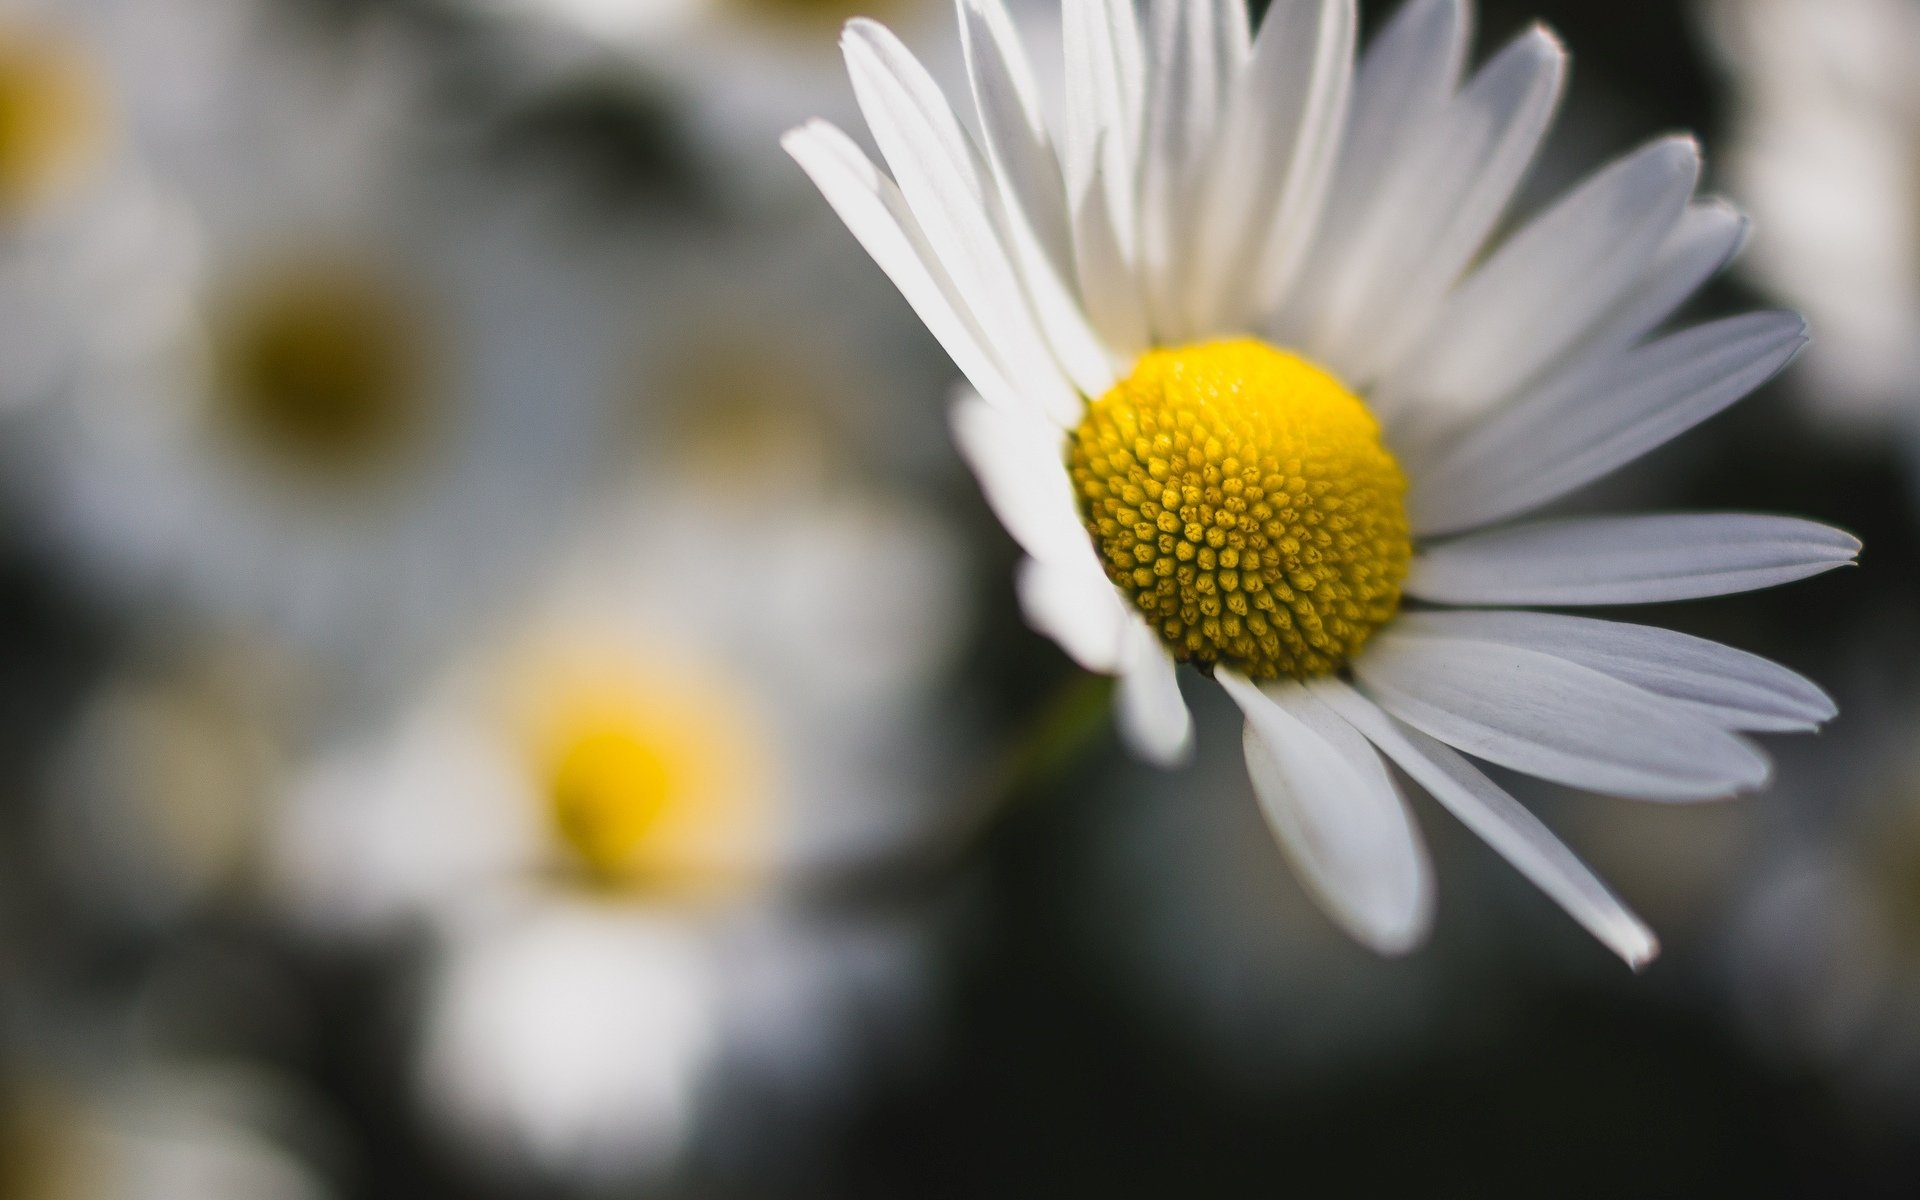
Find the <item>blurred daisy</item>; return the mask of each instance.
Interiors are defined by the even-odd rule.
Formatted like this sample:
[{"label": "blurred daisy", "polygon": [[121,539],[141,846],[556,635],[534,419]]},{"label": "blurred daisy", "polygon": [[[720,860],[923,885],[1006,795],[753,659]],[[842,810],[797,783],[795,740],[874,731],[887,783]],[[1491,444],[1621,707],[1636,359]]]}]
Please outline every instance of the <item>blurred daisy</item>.
[{"label": "blurred daisy", "polygon": [[973,383],[952,414],[957,436],[997,513],[1029,554],[1018,583],[1028,617],[1086,668],[1119,676],[1118,716],[1134,747],[1160,763],[1180,760],[1192,737],[1176,667],[1185,661],[1221,683],[1245,713],[1247,766],[1270,823],[1312,892],[1348,931],[1383,953],[1406,952],[1427,934],[1434,900],[1427,855],[1385,762],[1397,764],[1631,964],[1652,958],[1656,940],[1543,826],[1459,753],[1573,786],[1659,801],[1703,800],[1760,787],[1770,766],[1742,731],[1811,729],[1833,714],[1825,695],[1795,674],[1740,652],[1658,629],[1511,607],[1658,602],[1735,592],[1805,577],[1853,560],[1854,538],[1801,520],[1741,515],[1568,518],[1504,525],[1601,477],[1724,408],[1781,370],[1806,339],[1798,316],[1760,313],[1650,337],[1739,246],[1745,221],[1721,203],[1694,200],[1700,156],[1690,139],[1664,138],[1600,172],[1493,247],[1486,245],[1543,138],[1560,93],[1566,55],[1544,29],[1524,33],[1463,82],[1469,8],[1462,0],[1411,0],[1355,67],[1353,0],[1288,0],[1270,7],[1256,37],[1240,0],[1153,4],[1144,25],[1129,0],[1069,0],[1064,11],[1066,122],[1047,121],[1032,66],[999,0],[960,0],[981,136],[976,142],[908,51],[882,25],[856,20],[842,38],[856,93],[892,178],[830,124],[794,130],[785,143]]},{"label": "blurred daisy", "polygon": [[1914,146],[1920,143],[1920,86],[1911,67],[1920,46],[1920,7],[1909,0],[1719,0],[1707,8],[1736,89],[1729,175],[1767,233],[1748,263],[1756,281],[1805,309],[1820,331],[1823,348],[1809,359],[1805,392],[1826,413],[1870,434],[1910,420],[1920,400],[1920,224],[1920,175],[1914,170]]},{"label": "blurred daisy", "polygon": [[155,198],[132,159],[109,3],[7,0],[0,4],[0,328],[8,370],[0,383],[0,409],[15,410],[44,401],[61,389],[81,354],[111,354],[121,330],[111,316],[138,310],[141,264],[167,252],[157,245],[148,256],[130,254],[147,243],[156,221]]},{"label": "blurred daisy", "polygon": [[878,15],[940,42],[944,74],[960,80],[958,49],[944,20],[945,4],[935,0],[641,0],[463,0],[468,6],[566,36],[562,46],[544,44],[534,66],[547,74],[598,68],[609,51],[640,69],[677,107],[700,146],[719,156],[733,186],[784,188],[788,180],[767,148],[798,110],[853,114],[845,99],[843,75],[829,36],[843,21],[860,14]]},{"label": "blurred daisy", "polygon": [[285,680],[257,655],[200,646],[176,648],[164,663],[140,663],[111,677],[88,702],[52,762],[45,809],[45,857],[78,902],[93,914],[142,925],[166,924],[248,886],[258,865],[259,836],[269,797],[280,787],[282,763],[297,722]]},{"label": "blurred daisy", "polygon": [[148,241],[188,251],[162,256],[166,267],[116,349],[88,360],[67,402],[48,413],[27,467],[53,527],[103,585],[148,607],[156,594],[220,629],[287,642],[332,670],[400,670],[441,650],[489,606],[503,603],[582,491],[605,430],[598,420],[594,283],[568,248],[557,244],[532,197],[487,195],[434,154],[405,114],[415,111],[406,73],[375,44],[349,66],[261,20],[222,57],[188,56],[188,78],[154,82],[143,149],[176,201]]},{"label": "blurred daisy", "polygon": [[0,1194],[21,1200],[319,1200],[333,1193],[313,1167],[283,1142],[283,1135],[298,1128],[304,1109],[272,1076],[238,1067],[157,1066],[119,1073],[98,1084],[71,1085],[61,1077],[15,1076],[0,1097]]},{"label": "blurred daisy", "polygon": [[696,1139],[740,1129],[742,1116],[711,1122],[719,1090],[737,1075],[780,1093],[793,1088],[817,1113],[916,985],[916,939],[893,916],[814,912],[798,894],[917,847],[927,831],[938,763],[919,699],[950,648],[954,586],[940,525],[902,505],[660,468],[582,553],[522,634],[474,661],[389,730],[320,764],[295,791],[277,842],[291,896],[313,924],[343,930],[427,924],[439,948],[427,989],[420,1068],[425,1099],[445,1126],[495,1157],[550,1175],[606,1181],[661,1174],[681,1165]]},{"label": "blurred daisy", "polygon": [[1889,697],[1889,709],[1903,718],[1856,736],[1842,753],[1827,755],[1789,799],[1801,802],[1791,821],[1772,830],[1764,860],[1732,915],[1724,945],[1728,997],[1761,1054],[1785,1066],[1818,1071],[1855,1099],[1911,1112],[1920,1101],[1920,886],[1920,759],[1907,735],[1913,717],[1910,702]]}]

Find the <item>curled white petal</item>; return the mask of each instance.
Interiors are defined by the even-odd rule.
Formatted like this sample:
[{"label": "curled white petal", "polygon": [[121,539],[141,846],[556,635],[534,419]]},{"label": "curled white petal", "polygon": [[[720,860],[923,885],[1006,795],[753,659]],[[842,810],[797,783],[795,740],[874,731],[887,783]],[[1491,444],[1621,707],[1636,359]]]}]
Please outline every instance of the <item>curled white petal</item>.
[{"label": "curled white petal", "polygon": [[1366,739],[1295,682],[1259,687],[1228,670],[1217,676],[1246,716],[1245,751],[1250,775],[1267,821],[1307,887],[1333,918],[1359,940],[1383,954],[1402,954],[1420,944],[1430,928],[1434,901],[1431,871],[1423,844],[1404,803],[1380,759]]}]

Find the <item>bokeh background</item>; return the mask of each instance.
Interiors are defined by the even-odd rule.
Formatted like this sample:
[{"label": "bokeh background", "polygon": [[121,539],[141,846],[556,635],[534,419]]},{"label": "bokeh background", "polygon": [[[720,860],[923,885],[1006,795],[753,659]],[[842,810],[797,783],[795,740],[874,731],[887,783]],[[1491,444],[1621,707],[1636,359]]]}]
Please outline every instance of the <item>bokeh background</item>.
[{"label": "bokeh background", "polygon": [[[1405,961],[1381,962],[1338,936],[1290,879],[1250,800],[1230,713],[1202,709],[1199,762],[1162,774],[1121,754],[1093,687],[1016,613],[1011,548],[946,444],[949,365],[775,143],[799,119],[851,114],[833,33],[856,10],[886,19],[951,80],[960,58],[949,5],[925,0],[0,0],[0,1198],[444,1197],[1914,1196],[1920,1189],[1920,580],[1920,4],[1901,0],[1484,0],[1482,51],[1541,18],[1571,45],[1575,78],[1532,199],[1663,131],[1699,132],[1715,189],[1757,216],[1754,244],[1700,308],[1802,307],[1817,340],[1792,371],[1729,415],[1574,501],[1795,512],[1862,535],[1862,567],[1780,590],[1663,609],[1664,622],[1772,656],[1830,688],[1842,717],[1817,737],[1776,740],[1777,785],[1734,804],[1657,808],[1511,782],[1663,935],[1664,957],[1636,977],[1432,805],[1419,810],[1441,868],[1437,937]],[[1045,43],[1054,5],[1016,0],[1016,17]]]}]

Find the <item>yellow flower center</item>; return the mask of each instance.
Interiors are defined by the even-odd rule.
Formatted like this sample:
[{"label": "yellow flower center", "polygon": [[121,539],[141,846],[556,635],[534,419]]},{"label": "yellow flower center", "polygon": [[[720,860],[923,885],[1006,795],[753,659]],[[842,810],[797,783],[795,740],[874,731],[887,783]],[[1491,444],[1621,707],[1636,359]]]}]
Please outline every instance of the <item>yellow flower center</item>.
[{"label": "yellow flower center", "polygon": [[1085,521],[1113,582],[1129,595],[1180,660],[1228,666],[1256,679],[1316,677],[1338,671],[1397,611],[1411,555],[1404,477],[1366,406],[1329,373],[1298,356],[1249,339],[1154,351],[1142,357],[1132,374],[1092,404],[1069,440],[1069,466]]},{"label": "yellow flower center", "polygon": [[248,441],[286,465],[332,472],[360,470],[389,460],[417,430],[426,409],[430,352],[417,308],[400,288],[377,272],[301,262],[242,283],[227,300],[213,322],[214,361],[220,406],[226,418]]},{"label": "yellow flower center", "polygon": [[16,218],[56,198],[64,187],[73,182],[102,148],[105,104],[98,76],[76,49],[56,37],[19,31],[0,32],[0,216]]},{"label": "yellow flower center", "polygon": [[536,708],[537,760],[551,828],[572,864],[589,883],[612,889],[691,894],[725,892],[752,880],[764,866],[770,849],[770,812],[766,742],[742,699],[706,681],[661,678],[612,659],[611,664],[564,668],[544,682]]}]

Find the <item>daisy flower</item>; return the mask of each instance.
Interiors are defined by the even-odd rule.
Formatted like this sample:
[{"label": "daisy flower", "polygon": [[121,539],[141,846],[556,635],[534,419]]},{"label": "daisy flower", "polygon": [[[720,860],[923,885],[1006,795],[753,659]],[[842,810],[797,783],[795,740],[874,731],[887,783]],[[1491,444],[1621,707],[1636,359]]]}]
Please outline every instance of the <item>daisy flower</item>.
[{"label": "daisy flower", "polygon": [[820,884],[917,848],[928,832],[939,766],[920,701],[958,623],[941,524],[907,506],[789,486],[769,487],[660,467],[593,537],[518,633],[474,657],[393,723],[325,757],[294,782],[273,840],[285,898],[310,927],[339,934],[418,931],[431,946],[417,1049],[421,1101],[443,1130],[502,1169],[591,1183],[654,1178],[684,1169],[709,1138],[760,1132],[763,1103],[818,1115],[859,1078],[863,1057],[911,1037],[924,950],[912,922],[888,912],[807,902]]},{"label": "daisy flower", "polygon": [[1920,401],[1920,233],[1911,216],[1920,206],[1920,180],[1911,167],[1913,146],[1920,140],[1920,87],[1911,68],[1920,43],[1920,7],[1907,0],[1729,0],[1708,5],[1710,26],[1734,84],[1733,129],[1727,173],[1768,234],[1745,264],[1756,282],[1804,308],[1821,332],[1822,350],[1808,362],[1805,393],[1827,415],[1868,433],[1903,424]]},{"label": "daisy flower", "polygon": [[1701,159],[1691,139],[1665,137],[1599,172],[1501,240],[1493,234],[1550,125],[1567,63],[1558,41],[1535,27],[1464,76],[1469,10],[1463,0],[1411,0],[1355,64],[1353,0],[1279,0],[1254,32],[1241,0],[1153,3],[1143,20],[1129,0],[1069,0],[1063,7],[1065,121],[1046,112],[1034,67],[999,0],[961,0],[959,10],[979,127],[970,132],[907,49],[880,24],[855,20],[841,39],[856,93],[890,176],[839,130],[818,121],[790,133],[785,144],[943,344],[973,387],[952,412],[956,434],[995,511],[1027,552],[1017,587],[1028,618],[1086,668],[1118,677],[1117,714],[1129,742],[1154,761],[1178,762],[1192,739],[1177,668],[1184,662],[1222,685],[1244,713],[1246,762],[1269,823],[1310,889],[1349,932],[1383,953],[1403,953],[1424,939],[1434,904],[1428,857],[1387,763],[1395,763],[1632,965],[1652,958],[1656,939],[1544,827],[1465,756],[1589,790],[1660,801],[1706,800],[1760,787],[1770,765],[1742,732],[1814,728],[1834,711],[1820,690],[1783,668],[1696,637],[1523,607],[1634,604],[1716,595],[1796,580],[1853,560],[1856,539],[1802,520],[1737,514],[1585,517],[1509,522],[1576,490],[1728,406],[1780,370],[1807,339],[1797,315],[1751,314],[1666,334],[1654,332],[1739,247],[1746,223],[1725,204],[1694,199]]},{"label": "daisy flower", "polygon": [[420,126],[417,84],[397,46],[372,34],[359,55],[334,55],[256,6],[220,4],[238,31],[182,61],[179,77],[119,80],[140,120],[140,154],[165,196],[153,219],[116,245],[120,264],[139,281],[75,318],[115,328],[117,337],[83,357],[58,403],[36,414],[23,467],[29,495],[55,540],[100,591],[150,617],[279,644],[344,681],[392,674],[430,660],[507,598],[586,488],[606,433],[595,353],[611,339],[598,335],[594,274],[555,231],[541,196],[482,191]]}]

